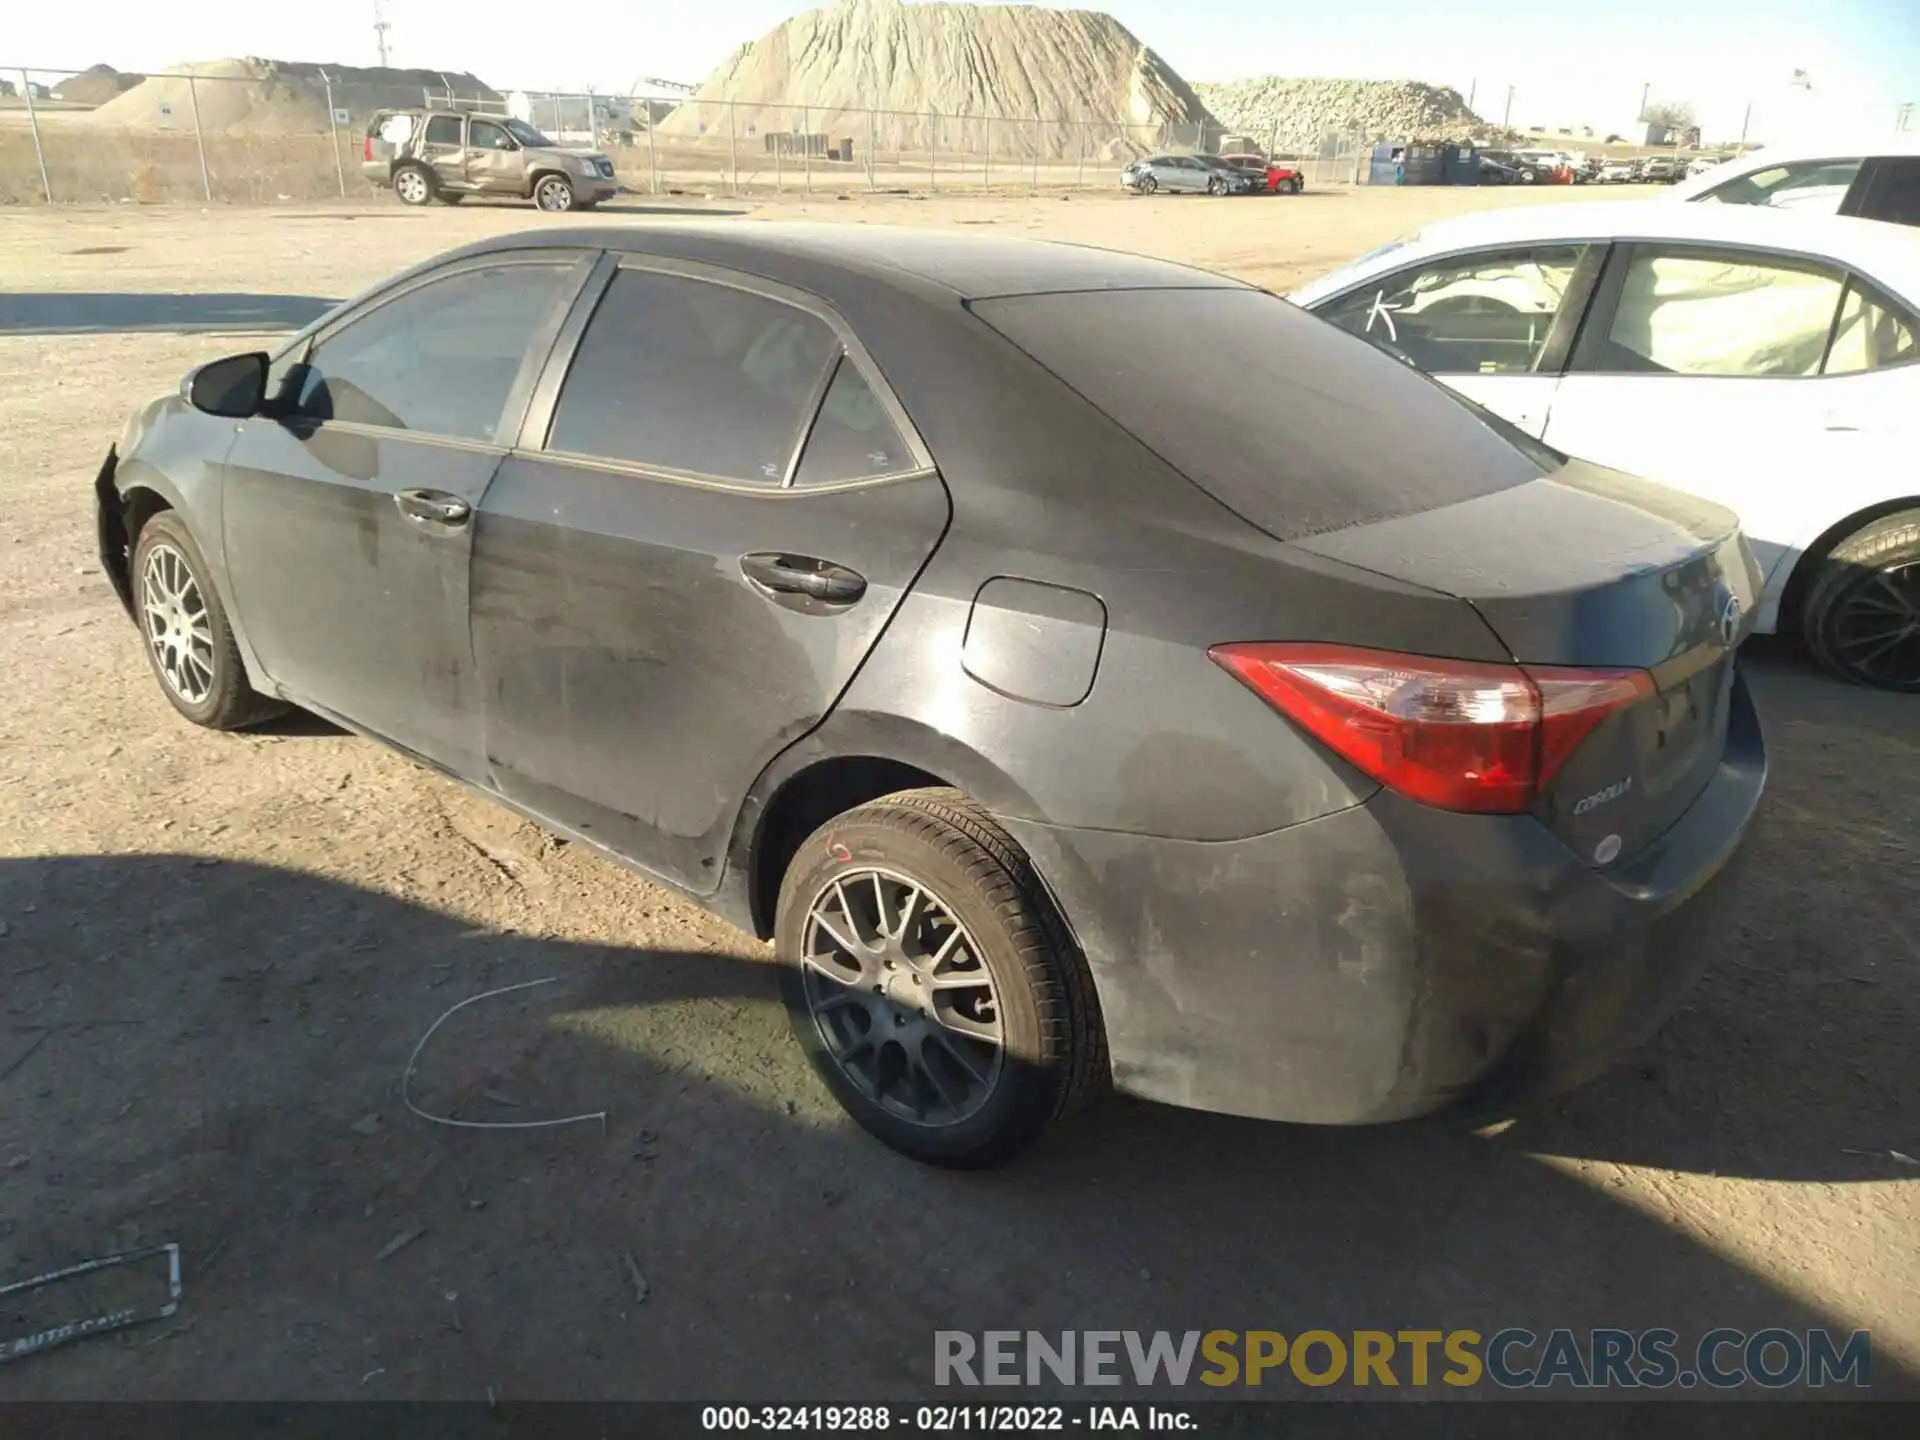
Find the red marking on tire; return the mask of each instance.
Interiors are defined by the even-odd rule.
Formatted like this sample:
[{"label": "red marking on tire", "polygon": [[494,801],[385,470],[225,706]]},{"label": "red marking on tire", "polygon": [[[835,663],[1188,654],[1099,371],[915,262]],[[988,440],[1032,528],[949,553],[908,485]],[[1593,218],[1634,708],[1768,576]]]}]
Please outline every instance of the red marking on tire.
[{"label": "red marking on tire", "polygon": [[834,839],[830,839],[827,846],[829,855],[842,865],[851,864],[853,857],[850,850],[844,843]]}]

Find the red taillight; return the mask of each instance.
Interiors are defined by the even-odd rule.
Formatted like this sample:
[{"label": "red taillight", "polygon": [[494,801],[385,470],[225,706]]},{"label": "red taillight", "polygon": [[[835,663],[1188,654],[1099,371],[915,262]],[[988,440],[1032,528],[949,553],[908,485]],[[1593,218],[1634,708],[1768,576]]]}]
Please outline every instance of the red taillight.
[{"label": "red taillight", "polygon": [[370,162],[374,159],[372,135],[370,131],[364,138],[363,156],[364,160]]},{"label": "red taillight", "polygon": [[1508,665],[1438,659],[1341,645],[1310,643],[1242,643],[1214,646],[1208,654],[1256,693],[1367,774],[1406,796],[1437,808],[1486,813],[1512,813],[1527,810],[1576,748],[1606,716],[1656,693],[1647,672]]}]

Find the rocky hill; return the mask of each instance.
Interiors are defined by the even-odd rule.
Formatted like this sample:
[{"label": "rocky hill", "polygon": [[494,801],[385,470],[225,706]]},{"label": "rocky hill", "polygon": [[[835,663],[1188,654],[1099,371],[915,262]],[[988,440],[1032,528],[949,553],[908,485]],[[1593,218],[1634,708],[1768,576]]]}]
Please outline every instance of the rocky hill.
[{"label": "rocky hill", "polygon": [[1205,107],[1191,86],[1114,18],[1097,12],[1047,9],[1029,5],[913,4],[890,0],[842,0],[834,7],[796,15],[730,56],[695,96],[659,125],[662,135],[724,134],[730,121],[745,146],[749,136],[802,130],[865,141],[871,124],[878,144],[926,147],[931,113],[952,131],[941,143],[1010,154],[1073,155],[1083,132],[1061,125],[984,125],[957,117],[1036,117],[1123,122],[1144,147],[1167,143],[1172,126],[1194,130],[1206,120]]},{"label": "rocky hill", "polygon": [[150,77],[103,104],[87,118],[97,124],[137,130],[191,130],[195,105],[206,133],[240,135],[327,134],[332,123],[328,104],[359,122],[379,108],[423,104],[425,93],[499,102],[500,96],[469,73],[377,67],[361,68],[249,57],[174,65],[169,75]]},{"label": "rocky hill", "polygon": [[1312,151],[1329,132],[1364,135],[1367,139],[1462,136],[1482,125],[1458,91],[1414,81],[1385,82],[1310,78],[1263,77],[1194,87],[1214,115],[1228,130],[1250,136],[1263,146],[1271,143],[1281,151]]},{"label": "rocky hill", "polygon": [[106,64],[97,64],[54,85],[51,92],[52,98],[66,102],[98,106],[113,99],[123,92],[139,84],[146,77],[135,73],[119,72]]}]

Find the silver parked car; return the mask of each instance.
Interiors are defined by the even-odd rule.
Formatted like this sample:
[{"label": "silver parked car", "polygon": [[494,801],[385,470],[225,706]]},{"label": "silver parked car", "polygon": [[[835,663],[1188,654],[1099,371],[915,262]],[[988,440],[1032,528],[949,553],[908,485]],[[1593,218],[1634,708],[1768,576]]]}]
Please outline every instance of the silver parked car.
[{"label": "silver parked car", "polygon": [[1150,194],[1160,190],[1205,193],[1220,195],[1252,192],[1263,185],[1265,177],[1252,175],[1214,157],[1187,155],[1159,155],[1135,161],[1123,170],[1121,177],[1123,187],[1136,193]]}]

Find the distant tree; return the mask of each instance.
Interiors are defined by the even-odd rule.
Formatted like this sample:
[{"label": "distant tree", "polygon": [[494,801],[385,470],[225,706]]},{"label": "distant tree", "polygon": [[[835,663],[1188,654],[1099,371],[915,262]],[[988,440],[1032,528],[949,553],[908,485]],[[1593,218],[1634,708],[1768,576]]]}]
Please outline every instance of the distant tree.
[{"label": "distant tree", "polygon": [[1695,110],[1691,103],[1686,101],[1664,101],[1649,105],[1641,118],[1648,123],[1658,125],[1671,131],[1681,131],[1696,124]]}]

